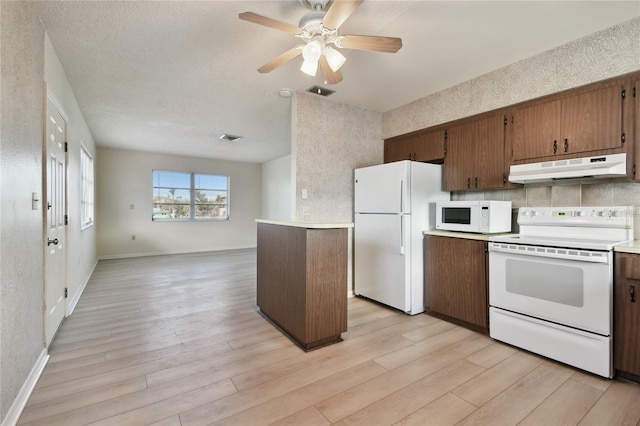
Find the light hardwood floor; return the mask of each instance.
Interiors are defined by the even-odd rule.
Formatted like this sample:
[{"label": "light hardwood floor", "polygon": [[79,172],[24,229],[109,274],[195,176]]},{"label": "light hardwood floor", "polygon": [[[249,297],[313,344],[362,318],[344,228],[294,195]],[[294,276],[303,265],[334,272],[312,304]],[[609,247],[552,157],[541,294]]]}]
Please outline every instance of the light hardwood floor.
[{"label": "light hardwood floor", "polygon": [[457,424],[526,425],[640,425],[640,385],[606,380],[497,342],[492,339],[426,315],[408,316],[358,298],[349,298],[348,329],[344,341],[306,354],[258,314],[255,304],[255,249],[219,252],[100,261],[73,315],[65,320],[51,349],[51,358],[19,421],[21,425],[202,425],[213,424],[246,425],[274,424],[281,425],[444,425]]}]

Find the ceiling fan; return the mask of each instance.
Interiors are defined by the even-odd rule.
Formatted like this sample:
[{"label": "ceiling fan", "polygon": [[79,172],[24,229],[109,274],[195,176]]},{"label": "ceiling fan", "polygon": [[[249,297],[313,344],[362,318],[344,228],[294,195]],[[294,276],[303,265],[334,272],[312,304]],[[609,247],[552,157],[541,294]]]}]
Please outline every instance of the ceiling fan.
[{"label": "ceiling fan", "polygon": [[259,73],[267,73],[302,54],[304,61],[300,70],[309,75],[315,76],[319,64],[325,76],[326,83],[335,84],[342,81],[342,75],[339,69],[347,59],[338,51],[342,48],[377,52],[396,53],[402,46],[401,38],[358,35],[339,35],[339,28],[356,10],[363,0],[299,0],[313,10],[303,16],[297,26],[285,23],[250,12],[239,13],[240,19],[276,29],[289,33],[305,42],[287,51],[258,69]]}]

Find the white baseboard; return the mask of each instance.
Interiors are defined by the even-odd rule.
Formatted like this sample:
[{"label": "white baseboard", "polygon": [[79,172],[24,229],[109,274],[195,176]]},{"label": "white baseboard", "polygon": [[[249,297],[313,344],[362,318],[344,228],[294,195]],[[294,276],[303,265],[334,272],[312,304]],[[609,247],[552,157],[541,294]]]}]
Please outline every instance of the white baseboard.
[{"label": "white baseboard", "polygon": [[88,274],[85,278],[82,284],[76,293],[72,297],[68,302],[66,317],[69,317],[73,312],[78,303],[80,298],[84,291],[97,265],[98,262],[96,261]]},{"label": "white baseboard", "polygon": [[236,250],[255,249],[257,246],[251,246],[247,247],[239,247],[225,248],[207,249],[185,250],[154,252],[128,253],[112,255],[99,255],[98,258],[100,260],[104,260],[119,259],[140,257],[155,256],[165,255],[182,254],[201,253],[208,252],[225,251]]},{"label": "white baseboard", "polygon": [[15,426],[17,423],[21,414],[39,379],[49,359],[49,356],[45,347],[41,353],[30,373],[28,377],[10,408],[6,416],[2,422],[1,426]]}]

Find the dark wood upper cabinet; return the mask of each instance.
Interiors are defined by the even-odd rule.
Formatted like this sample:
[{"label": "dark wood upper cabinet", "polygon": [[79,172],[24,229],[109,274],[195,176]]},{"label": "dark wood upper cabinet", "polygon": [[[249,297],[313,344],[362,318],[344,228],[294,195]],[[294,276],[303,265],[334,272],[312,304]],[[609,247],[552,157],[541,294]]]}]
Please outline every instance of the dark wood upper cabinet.
[{"label": "dark wood upper cabinet", "polygon": [[[627,143],[635,147],[635,153],[634,164],[640,165],[640,79],[633,81],[633,86],[631,89],[631,93],[634,105],[633,108],[629,108],[631,111],[625,117],[626,120],[631,122],[628,127],[634,126],[633,133],[635,138],[628,138]],[[633,178],[637,180],[640,179],[640,171],[634,170],[628,173],[629,176],[634,175]]]},{"label": "dark wood upper cabinet", "polygon": [[405,160],[444,163],[444,189],[450,191],[497,189],[520,186],[507,181],[510,165],[553,160],[621,153],[627,153],[627,174],[631,179],[640,180],[640,173],[636,173],[636,167],[640,162],[640,134],[640,97],[635,92],[640,86],[640,71],[631,74],[596,83],[473,116],[387,139],[384,143],[384,163]]},{"label": "dark wood upper cabinet", "polygon": [[445,189],[450,191],[501,188],[505,185],[505,164],[504,160],[506,117],[500,113],[479,118],[462,120],[446,128],[446,150],[444,174],[445,178]]},{"label": "dark wood upper cabinet", "polygon": [[623,93],[624,87],[620,84],[611,84],[545,101],[538,102],[516,109],[513,113],[513,149],[512,160],[516,161],[532,159],[623,148]]},{"label": "dark wood upper cabinet", "polygon": [[442,162],[444,157],[444,129],[437,129],[433,130],[423,130],[416,132],[391,138],[385,140],[384,145],[384,162],[386,163],[403,160],[410,160],[422,162]]}]

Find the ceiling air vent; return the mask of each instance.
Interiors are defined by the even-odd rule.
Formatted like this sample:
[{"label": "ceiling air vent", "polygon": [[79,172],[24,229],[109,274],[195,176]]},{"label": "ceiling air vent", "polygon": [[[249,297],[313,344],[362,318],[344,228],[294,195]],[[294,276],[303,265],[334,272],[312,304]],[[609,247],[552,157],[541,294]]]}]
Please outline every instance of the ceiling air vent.
[{"label": "ceiling air vent", "polygon": [[335,93],[335,91],[325,88],[316,85],[308,89],[307,91],[314,94],[324,96],[328,96],[334,93]]},{"label": "ceiling air vent", "polygon": [[243,137],[229,134],[222,134],[219,138],[219,139],[224,140],[231,142],[233,142]]}]

